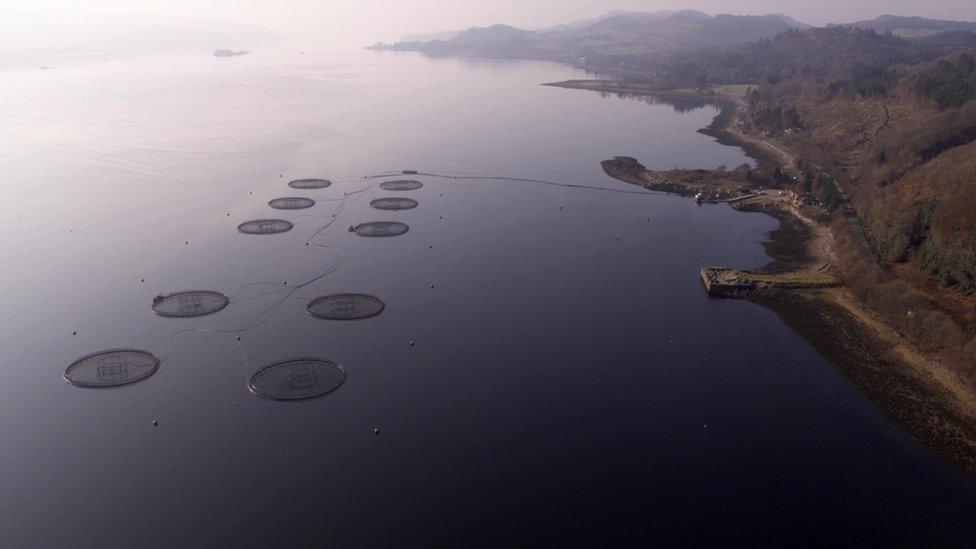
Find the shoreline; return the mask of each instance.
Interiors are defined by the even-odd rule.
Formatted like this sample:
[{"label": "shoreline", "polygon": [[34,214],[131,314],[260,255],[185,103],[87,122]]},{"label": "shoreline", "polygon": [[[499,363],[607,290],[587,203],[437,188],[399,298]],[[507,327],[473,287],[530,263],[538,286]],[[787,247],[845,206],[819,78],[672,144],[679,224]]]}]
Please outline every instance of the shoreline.
[{"label": "shoreline", "polygon": [[720,111],[707,126],[696,131],[715,139],[722,145],[740,147],[746,155],[758,163],[779,164],[783,163],[783,152],[765,142],[732,130],[744,104],[741,99],[723,95],[709,95],[697,92],[670,90],[658,90],[647,87],[633,86],[620,86],[614,81],[592,80],[569,80],[567,81],[544,83],[544,86],[612,93],[650,96],[659,98],[670,99],[703,101],[719,107]]},{"label": "shoreline", "polygon": [[[915,350],[893,330],[871,316],[844,288],[825,289],[766,289],[747,292],[736,296],[771,310],[807,342],[886,416],[922,445],[971,478],[976,478],[976,408],[973,397],[945,376],[930,358]],[[784,202],[766,196],[752,198],[729,205],[738,211],[761,212],[778,219],[779,226],[768,234],[763,246],[772,260],[757,272],[777,274],[800,270],[828,271],[836,261],[833,235],[830,226],[819,223]],[[585,80],[550,83],[544,85],[574,89],[706,101],[721,107],[721,111],[706,128],[698,130],[721,144],[740,147],[761,166],[793,169],[793,158],[789,153],[770,143],[737,130],[737,124],[744,102],[738,97],[624,86],[612,81]],[[684,175],[679,172],[655,172],[647,170],[632,158],[618,157],[601,163],[606,173],[616,179],[653,190],[688,196],[694,195],[709,183],[703,174],[698,186],[667,178]],[[709,170],[684,170],[704,174]]]}]

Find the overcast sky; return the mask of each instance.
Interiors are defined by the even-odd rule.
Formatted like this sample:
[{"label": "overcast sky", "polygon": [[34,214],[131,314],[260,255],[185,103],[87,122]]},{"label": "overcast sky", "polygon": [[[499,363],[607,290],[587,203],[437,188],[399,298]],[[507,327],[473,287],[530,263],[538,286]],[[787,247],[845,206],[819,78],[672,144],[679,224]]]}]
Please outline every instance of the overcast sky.
[{"label": "overcast sky", "polygon": [[648,11],[663,9],[696,9],[710,13],[758,14],[780,12],[805,22],[820,25],[830,22],[848,22],[888,13],[948,19],[976,20],[976,0],[608,0],[0,0],[0,18],[29,15],[31,20],[54,19],[71,15],[104,15],[130,13],[162,14],[214,18],[269,27],[287,37],[317,41],[324,46],[337,48],[356,47],[379,40],[390,40],[406,34],[459,29],[501,22],[525,28],[538,28],[594,16],[613,9]]}]

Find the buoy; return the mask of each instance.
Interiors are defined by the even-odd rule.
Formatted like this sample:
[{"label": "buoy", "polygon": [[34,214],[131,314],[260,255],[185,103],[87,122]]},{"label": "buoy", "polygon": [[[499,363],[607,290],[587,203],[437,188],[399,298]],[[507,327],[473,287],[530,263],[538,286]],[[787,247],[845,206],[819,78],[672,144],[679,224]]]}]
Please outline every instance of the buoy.
[{"label": "buoy", "polygon": [[76,335],[77,333],[78,332],[74,331],[73,330],[72,335]]},{"label": "buoy", "polygon": [[415,343],[412,339],[409,343],[409,344],[412,348],[415,344]]},{"label": "buoy", "polygon": [[239,336],[237,336],[236,339],[236,341],[241,341],[241,337]]},{"label": "buoy", "polygon": [[374,435],[379,436],[380,432],[381,431],[377,428],[374,428],[373,433],[374,431]]},{"label": "buoy", "polygon": [[153,419],[152,422],[153,426],[158,426],[158,421],[157,419]]},{"label": "buoy", "polygon": [[436,286],[433,284],[431,284],[430,287],[432,289]]}]

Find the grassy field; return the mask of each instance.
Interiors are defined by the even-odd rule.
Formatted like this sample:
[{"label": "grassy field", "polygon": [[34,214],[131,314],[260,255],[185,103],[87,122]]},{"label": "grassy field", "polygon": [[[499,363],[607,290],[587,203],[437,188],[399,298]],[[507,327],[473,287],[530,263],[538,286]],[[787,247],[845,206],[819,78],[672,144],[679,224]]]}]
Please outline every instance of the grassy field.
[{"label": "grassy field", "polygon": [[615,80],[591,79],[582,79],[563,82],[555,82],[547,85],[553,85],[581,89],[591,89],[598,90],[619,89],[623,91],[641,91],[678,94],[699,96],[708,95],[719,95],[738,98],[744,98],[747,90],[755,86],[747,85],[719,85],[710,87],[706,89],[700,89],[689,87],[684,87],[666,90],[662,90],[653,86],[636,83],[625,83]]},{"label": "grassy field", "polygon": [[743,271],[740,276],[745,280],[759,283],[763,283],[777,285],[824,286],[834,286],[839,284],[838,280],[832,275],[827,273],[813,273],[801,272],[777,274],[762,274]]},{"label": "grassy field", "polygon": [[720,95],[722,95],[739,98],[744,98],[747,90],[755,86],[747,85],[717,85],[710,87],[706,90],[688,87],[678,88],[669,90],[677,93],[701,95],[710,91]]},{"label": "grassy field", "polygon": [[713,86],[712,89],[721,94],[733,97],[744,98],[747,90],[750,88],[754,88],[755,86],[742,84],[744,85],[723,85]]}]

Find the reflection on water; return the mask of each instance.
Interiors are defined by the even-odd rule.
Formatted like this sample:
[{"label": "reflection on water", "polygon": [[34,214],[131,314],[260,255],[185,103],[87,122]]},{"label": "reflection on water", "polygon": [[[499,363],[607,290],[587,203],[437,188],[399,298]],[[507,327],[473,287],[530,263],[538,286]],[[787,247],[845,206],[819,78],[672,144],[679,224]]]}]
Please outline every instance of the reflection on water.
[{"label": "reflection on water", "polygon": [[[0,430],[5,436],[0,524],[10,545],[253,545],[320,540],[336,545],[512,543],[656,540],[821,542],[864,538],[902,543],[958,541],[972,535],[973,487],[897,430],[774,315],[749,303],[707,299],[696,278],[705,264],[761,265],[768,259],[759,243],[775,220],[639,190],[604,176],[599,161],[627,154],[656,169],[742,164],[743,154],[696,132],[717,113],[712,105],[688,110],[536,85],[575,77],[573,69],[555,64],[437,60],[402,54],[299,55],[255,52],[226,65],[208,56],[174,56],[0,75],[0,131],[9,154],[0,155],[0,253],[9,267],[0,271],[5,383],[0,385]],[[104,391],[78,389],[60,380],[67,364],[93,350],[143,348],[164,360],[153,376],[139,383]],[[151,313],[154,297],[200,287],[226,294],[230,305],[211,316],[173,319]],[[382,298],[382,314],[347,322],[319,319],[305,312],[317,298],[351,293]],[[406,178],[423,183],[408,194],[421,205],[409,210],[376,210],[372,201],[401,194],[376,183]],[[410,230],[393,238],[361,238],[347,228],[375,221],[401,223]],[[272,218],[288,222],[291,231],[257,236],[239,233],[241,223]],[[327,392],[320,398],[287,404],[255,397],[257,373],[271,381],[270,397]],[[315,200],[306,210],[274,210],[267,203],[285,195]],[[328,187],[290,189],[288,181],[327,177]],[[115,362],[104,363],[103,377],[131,376]]]},{"label": "reflection on water", "polygon": [[596,93],[605,98],[617,97],[616,98],[632,100],[653,105],[667,105],[673,108],[676,112],[683,113],[692,112],[704,108],[711,104],[704,100],[689,97],[687,98],[670,96],[661,96],[631,93],[625,92],[616,92],[600,91]]}]

